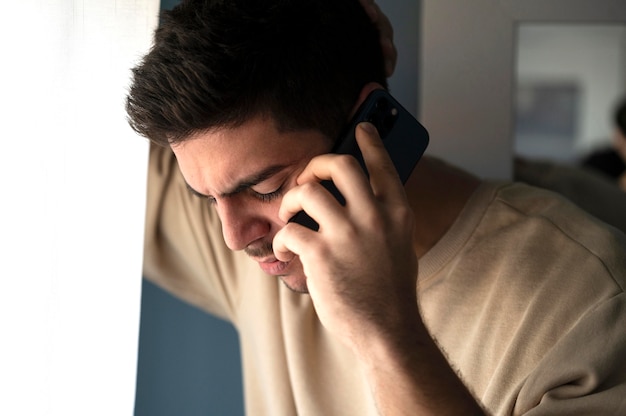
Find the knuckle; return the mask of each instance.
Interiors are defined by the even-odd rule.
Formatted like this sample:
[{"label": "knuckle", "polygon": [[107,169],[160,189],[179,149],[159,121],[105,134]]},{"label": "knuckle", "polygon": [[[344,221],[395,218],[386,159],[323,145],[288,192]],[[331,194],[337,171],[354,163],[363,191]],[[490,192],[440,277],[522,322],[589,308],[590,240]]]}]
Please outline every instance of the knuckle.
[{"label": "knuckle", "polygon": [[408,230],[412,230],[414,226],[415,222],[415,218],[414,214],[412,210],[409,206],[402,204],[398,204],[395,208],[392,214],[395,223],[404,228]]},{"label": "knuckle", "polygon": [[308,182],[303,184],[299,187],[299,191],[304,197],[309,198],[316,198],[322,195],[323,189],[322,185],[318,182]]},{"label": "knuckle", "polygon": [[311,242],[307,250],[307,255],[314,263],[318,261],[320,265],[327,261],[332,253],[332,250],[325,244],[321,240],[317,240]]},{"label": "knuckle", "polygon": [[359,168],[358,162],[354,156],[346,154],[342,154],[340,155],[336,155],[335,160],[335,166],[341,171],[349,170]]},{"label": "knuckle", "polygon": [[357,225],[350,221],[344,221],[341,226],[336,231],[336,235],[343,240],[349,242],[357,240],[359,237],[359,229]]},{"label": "knuckle", "polygon": [[380,231],[387,229],[387,222],[383,215],[379,211],[375,210],[371,210],[366,213],[365,220],[367,225],[371,230]]}]

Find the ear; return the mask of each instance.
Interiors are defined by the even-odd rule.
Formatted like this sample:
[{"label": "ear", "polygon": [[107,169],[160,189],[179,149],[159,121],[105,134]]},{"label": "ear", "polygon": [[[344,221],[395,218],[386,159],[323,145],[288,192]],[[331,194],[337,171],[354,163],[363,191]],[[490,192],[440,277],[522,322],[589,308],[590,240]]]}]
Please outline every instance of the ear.
[{"label": "ear", "polygon": [[352,118],[360,106],[371,92],[378,89],[385,89],[380,83],[371,82],[365,85],[364,85],[355,104],[352,109],[350,113],[350,118]]}]

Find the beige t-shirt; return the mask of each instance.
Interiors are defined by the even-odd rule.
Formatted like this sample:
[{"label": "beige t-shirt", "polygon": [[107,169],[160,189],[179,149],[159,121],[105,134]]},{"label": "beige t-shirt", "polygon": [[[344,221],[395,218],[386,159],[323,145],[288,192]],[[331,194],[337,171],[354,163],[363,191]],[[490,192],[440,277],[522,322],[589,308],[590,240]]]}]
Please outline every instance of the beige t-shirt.
[{"label": "beige t-shirt", "polygon": [[[626,268],[626,236],[602,224],[555,194],[519,184],[484,184],[477,190],[449,232],[419,261],[418,294],[423,320],[461,378],[490,414],[626,414],[626,298],[624,291]],[[292,293],[275,278],[264,274],[244,253],[229,251],[223,242],[219,221],[213,209],[187,190],[169,149],[151,148],[144,268],[145,277],[194,305],[231,321],[239,332],[244,373],[244,388],[247,414],[255,415],[376,415],[371,392],[354,356],[333,338],[319,322],[309,296]]]}]

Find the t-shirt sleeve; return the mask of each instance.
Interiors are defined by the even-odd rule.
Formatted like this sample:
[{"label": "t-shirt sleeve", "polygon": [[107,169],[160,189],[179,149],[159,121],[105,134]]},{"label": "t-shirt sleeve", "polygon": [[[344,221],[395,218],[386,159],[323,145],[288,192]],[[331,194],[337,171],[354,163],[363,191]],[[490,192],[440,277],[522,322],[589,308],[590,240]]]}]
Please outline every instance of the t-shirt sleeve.
[{"label": "t-shirt sleeve", "polygon": [[236,276],[240,275],[242,267],[246,267],[246,259],[241,254],[230,251],[223,241],[219,219],[207,201],[194,195],[188,190],[171,149],[151,144],[149,162],[143,268],[144,277],[172,294],[193,305],[218,316],[233,321],[238,297]]},{"label": "t-shirt sleeve", "polygon": [[581,318],[577,324],[554,346],[524,382],[518,396],[513,414],[533,416],[546,415],[626,415],[626,295],[622,292],[602,303]]}]

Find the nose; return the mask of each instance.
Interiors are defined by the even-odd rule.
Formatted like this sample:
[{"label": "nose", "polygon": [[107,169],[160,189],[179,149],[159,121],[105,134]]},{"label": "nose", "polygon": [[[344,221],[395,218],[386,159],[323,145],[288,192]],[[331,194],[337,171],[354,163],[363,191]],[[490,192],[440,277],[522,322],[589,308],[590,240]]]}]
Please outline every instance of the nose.
[{"label": "nose", "polygon": [[236,198],[224,198],[217,203],[217,211],[222,224],[222,230],[224,239],[229,249],[236,251],[244,249],[252,242],[259,240],[268,235],[271,228],[271,223],[263,214],[263,210],[257,209],[251,204],[246,204]]}]

